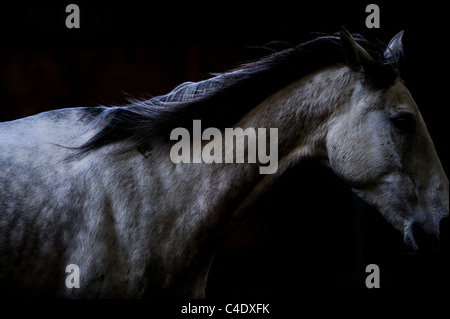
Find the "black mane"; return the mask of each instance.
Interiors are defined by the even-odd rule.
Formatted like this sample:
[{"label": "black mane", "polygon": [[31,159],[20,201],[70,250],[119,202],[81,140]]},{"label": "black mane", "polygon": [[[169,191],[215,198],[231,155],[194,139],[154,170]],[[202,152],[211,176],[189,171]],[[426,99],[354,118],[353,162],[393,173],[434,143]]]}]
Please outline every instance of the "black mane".
[{"label": "black mane", "polygon": [[[183,83],[170,93],[144,101],[136,101],[129,105],[117,109],[113,111],[106,126],[81,147],[81,151],[89,151],[120,140],[130,139],[131,145],[129,149],[147,148],[150,140],[162,136],[169,137],[171,130],[177,127],[191,128],[193,119],[201,119],[203,127],[231,127],[248,112],[270,95],[309,73],[329,65],[345,62],[339,36],[323,36],[290,48],[272,54],[254,62],[243,65],[239,68],[230,72],[221,74],[204,81]],[[354,35],[355,40],[375,59],[364,65],[364,71],[368,80],[374,87],[381,88],[388,87],[392,85],[398,74],[397,66],[386,60],[383,55],[384,49],[368,41],[360,35]]]}]

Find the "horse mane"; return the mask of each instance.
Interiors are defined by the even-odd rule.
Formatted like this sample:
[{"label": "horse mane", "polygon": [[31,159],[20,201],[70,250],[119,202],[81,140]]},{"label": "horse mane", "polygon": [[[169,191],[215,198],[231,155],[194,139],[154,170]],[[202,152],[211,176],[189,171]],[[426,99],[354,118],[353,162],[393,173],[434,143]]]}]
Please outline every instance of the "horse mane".
[{"label": "horse mane", "polygon": [[[106,125],[79,149],[83,152],[93,150],[114,142],[129,139],[131,143],[127,150],[143,148],[148,148],[151,140],[163,136],[169,137],[171,130],[177,127],[191,128],[193,119],[200,119],[205,127],[215,127],[220,128],[231,127],[253,108],[269,96],[298,79],[318,69],[337,63],[346,63],[338,35],[318,37],[303,43],[271,54],[253,62],[245,64],[229,72],[217,74],[209,79],[197,82],[187,82],[183,83],[167,94],[142,101],[136,100],[125,106],[113,110],[109,116]],[[360,35],[356,34],[354,38],[374,59],[363,66],[368,82],[378,88],[391,87],[398,74],[398,65],[386,60],[383,55],[384,49],[379,45],[370,42]]]}]

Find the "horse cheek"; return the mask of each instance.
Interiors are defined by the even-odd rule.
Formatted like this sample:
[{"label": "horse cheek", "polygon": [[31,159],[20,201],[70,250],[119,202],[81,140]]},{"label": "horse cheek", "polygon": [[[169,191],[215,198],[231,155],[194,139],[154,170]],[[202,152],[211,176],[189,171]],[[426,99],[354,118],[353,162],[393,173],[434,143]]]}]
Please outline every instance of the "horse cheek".
[{"label": "horse cheek", "polygon": [[364,173],[364,166],[365,156],[361,150],[364,146],[364,140],[360,135],[356,134],[350,123],[351,122],[343,121],[329,130],[327,138],[327,148],[329,163],[330,166],[336,175],[351,185],[353,184],[360,183]]}]

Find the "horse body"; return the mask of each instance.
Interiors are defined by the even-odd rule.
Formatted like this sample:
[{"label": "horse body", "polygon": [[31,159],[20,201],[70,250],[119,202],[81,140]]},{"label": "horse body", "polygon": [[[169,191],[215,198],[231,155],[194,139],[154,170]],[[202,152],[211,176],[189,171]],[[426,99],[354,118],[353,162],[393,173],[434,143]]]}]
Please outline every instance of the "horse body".
[{"label": "horse body", "polygon": [[[67,145],[80,145],[90,139],[110,109],[100,108],[93,117],[91,109],[60,110],[43,113],[37,116],[2,124],[3,134],[17,132],[16,136],[2,136],[2,230],[3,258],[5,262],[2,281],[18,281],[25,271],[30,279],[29,285],[38,291],[55,290],[64,294],[64,266],[72,263],[79,265],[84,284],[74,292],[84,296],[118,296],[139,297],[149,294],[164,292],[201,298],[205,288],[207,272],[215,250],[229,233],[243,221],[244,215],[237,207],[260,196],[283,171],[307,157],[317,157],[324,145],[317,145],[325,140],[325,133],[317,119],[333,112],[325,107],[338,96],[324,89],[321,101],[303,98],[295,102],[293,92],[311,90],[322,82],[325,75],[321,72],[297,81],[265,101],[238,123],[236,127],[273,127],[278,125],[283,138],[279,142],[281,154],[279,173],[267,178],[259,174],[256,165],[247,164],[174,164],[169,160],[169,144],[156,142],[147,158],[137,151],[111,155],[117,144],[70,159],[74,149],[61,147]],[[285,123],[280,123],[276,117],[281,108],[298,115],[285,118]],[[315,102],[314,112],[294,111],[299,104],[311,105]],[[305,122],[303,130],[289,131],[299,119]],[[324,73],[332,74],[346,72],[343,68],[333,68]],[[55,269],[48,272],[49,265],[53,265]],[[185,265],[195,264],[194,270]],[[36,277],[42,286],[37,288]],[[182,291],[186,286],[194,290]],[[204,248],[207,241],[211,247]],[[290,153],[296,146],[298,151]],[[19,194],[24,198],[14,198]],[[71,126],[70,132],[64,131]]]},{"label": "horse body", "polygon": [[[124,138],[79,152],[79,148],[104,135],[98,135],[112,120],[118,108],[83,108],[52,111],[24,119],[0,124],[0,210],[0,281],[2,290],[73,297],[141,297],[163,295],[200,298],[204,296],[208,272],[216,249],[245,219],[249,208],[289,168],[311,158],[329,166],[369,203],[377,207],[386,219],[405,234],[405,241],[417,249],[411,225],[418,224],[428,233],[439,238],[439,221],[448,214],[448,182],[417,108],[399,79],[383,91],[367,85],[365,72],[357,72],[342,62],[320,68],[301,77],[266,97],[232,125],[243,129],[250,127],[278,128],[278,170],[273,174],[259,174],[258,165],[253,163],[173,163],[169,158],[171,143],[159,135],[148,142],[145,150],[129,147],[130,139]],[[398,113],[399,108],[415,114],[417,134],[412,139],[395,133],[389,118]],[[69,289],[64,286],[65,268],[69,264],[79,265],[81,281],[79,289]],[[411,149],[417,151],[423,161],[408,156]],[[168,94],[159,99],[166,102],[174,98]],[[222,80],[219,75],[213,80],[214,86]],[[420,167],[424,171],[417,177],[416,170]]]},{"label": "horse body", "polygon": [[[103,158],[105,149],[71,160],[67,159],[74,151],[60,145],[80,145],[92,136],[87,129],[95,119],[110,111],[102,109],[93,120],[89,109],[52,111],[28,118],[0,125],[1,139],[1,213],[2,288],[20,292],[44,293],[64,295],[65,266],[72,263],[80,267],[84,284],[72,293],[93,297],[139,297],[152,292],[146,288],[170,286],[170,282],[152,282],[151,278],[167,278],[177,273],[171,266],[173,256],[168,251],[183,259],[182,243],[190,243],[190,238],[184,237],[182,230],[190,234],[189,224],[198,220],[179,221],[176,212],[184,213],[186,203],[175,204],[174,198],[180,194],[174,184],[164,183],[172,173],[170,167],[161,168],[151,164],[156,156],[147,159],[137,152]],[[167,161],[162,160],[161,165],[168,165]],[[152,263],[160,267],[150,267]],[[70,126],[70,132],[65,131]]]}]

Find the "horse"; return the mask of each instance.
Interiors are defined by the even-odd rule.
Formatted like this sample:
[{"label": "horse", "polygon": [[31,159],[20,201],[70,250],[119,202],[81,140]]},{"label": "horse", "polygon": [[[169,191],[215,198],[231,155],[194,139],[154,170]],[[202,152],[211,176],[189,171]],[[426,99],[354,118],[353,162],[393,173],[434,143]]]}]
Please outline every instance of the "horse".
[{"label": "horse", "polygon": [[[0,290],[7,295],[52,296],[67,298],[138,298],[153,297],[204,298],[209,270],[218,247],[246,220],[252,205],[266,194],[288,169],[312,161],[328,167],[360,197],[379,212],[390,224],[403,234],[405,244],[418,251],[437,247],[449,214],[448,181],[420,112],[400,76],[399,66],[403,57],[402,32],[393,37],[387,46],[382,47],[342,28],[338,34],[320,36],[199,82],[185,82],[167,94],[144,100],[132,100],[128,105],[70,108],[55,110],[0,124]],[[198,138],[184,149],[191,158],[185,161],[174,161],[170,154],[179,155],[173,148],[179,135],[172,132],[191,133]],[[269,143],[277,149],[277,168],[261,174],[263,161],[252,152],[267,150]],[[234,158],[238,156],[238,143],[245,161],[225,161],[223,148],[236,147]],[[224,143],[226,129],[240,129],[242,139],[236,134],[230,143]],[[195,133],[197,120],[209,132]],[[79,277],[67,286],[67,280],[76,270]],[[206,161],[199,158],[206,150],[211,157]],[[258,127],[258,135],[248,133]],[[261,128],[272,135],[259,134]]]}]

